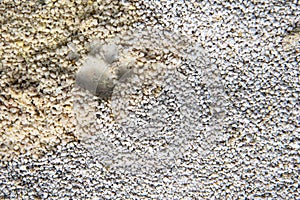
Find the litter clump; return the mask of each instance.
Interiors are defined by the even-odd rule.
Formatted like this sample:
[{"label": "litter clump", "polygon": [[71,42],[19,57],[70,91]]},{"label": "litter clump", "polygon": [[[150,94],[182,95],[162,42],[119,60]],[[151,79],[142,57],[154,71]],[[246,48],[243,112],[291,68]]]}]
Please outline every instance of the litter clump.
[{"label": "litter clump", "polygon": [[128,69],[123,67],[119,67],[113,64],[118,60],[118,47],[114,44],[106,44],[102,45],[98,44],[94,44],[91,46],[91,50],[85,62],[78,72],[76,78],[76,83],[79,87],[87,90],[94,95],[98,97],[103,99],[107,99],[111,97],[115,85],[124,74],[128,72]]}]

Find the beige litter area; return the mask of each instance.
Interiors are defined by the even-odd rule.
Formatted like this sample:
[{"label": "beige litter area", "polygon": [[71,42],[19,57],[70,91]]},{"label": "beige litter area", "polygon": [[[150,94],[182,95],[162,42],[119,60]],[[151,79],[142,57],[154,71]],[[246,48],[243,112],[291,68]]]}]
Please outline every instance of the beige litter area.
[{"label": "beige litter area", "polygon": [[[130,24],[137,22],[139,18],[133,5],[115,2],[75,1],[8,1],[0,1],[0,21],[1,25],[0,38],[1,79],[0,84],[0,145],[1,159],[12,159],[15,155],[28,154],[37,157],[58,145],[62,145],[76,139],[73,133],[75,129],[74,115],[72,111],[72,105],[71,90],[74,86],[76,70],[81,66],[82,58],[78,55],[86,53],[89,44],[92,40],[112,37],[117,33],[128,28]],[[76,44],[76,52],[72,51],[69,47],[75,46],[70,41]]]}]

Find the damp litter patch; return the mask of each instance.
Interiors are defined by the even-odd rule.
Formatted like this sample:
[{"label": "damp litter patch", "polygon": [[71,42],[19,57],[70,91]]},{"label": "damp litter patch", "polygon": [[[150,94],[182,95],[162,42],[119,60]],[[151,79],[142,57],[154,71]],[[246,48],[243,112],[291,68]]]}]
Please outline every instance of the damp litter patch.
[{"label": "damp litter patch", "polygon": [[77,130],[76,135],[98,160],[111,169],[127,170],[131,172],[148,172],[174,165],[177,161],[189,155],[191,150],[196,151],[198,156],[205,156],[211,153],[223,136],[222,128],[223,124],[225,102],[223,89],[217,66],[211,63],[203,48],[198,44],[188,38],[171,32],[158,30],[142,30],[124,34],[106,41],[97,41],[91,44],[91,51],[82,67],[78,72],[75,86],[73,90],[74,102],[74,111],[76,115]]}]

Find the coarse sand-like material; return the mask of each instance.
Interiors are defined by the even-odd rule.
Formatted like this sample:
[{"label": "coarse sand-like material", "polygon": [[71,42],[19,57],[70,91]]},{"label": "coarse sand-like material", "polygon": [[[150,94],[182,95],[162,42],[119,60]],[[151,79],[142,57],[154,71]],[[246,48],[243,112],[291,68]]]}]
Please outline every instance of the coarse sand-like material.
[{"label": "coarse sand-like material", "polygon": [[298,1],[261,1],[257,0],[237,1],[171,1],[43,0],[30,1],[20,0],[0,0],[0,195],[1,199],[208,199],[299,199],[299,152],[300,114],[299,95],[300,91],[299,70],[300,49],[299,38],[300,5]]}]

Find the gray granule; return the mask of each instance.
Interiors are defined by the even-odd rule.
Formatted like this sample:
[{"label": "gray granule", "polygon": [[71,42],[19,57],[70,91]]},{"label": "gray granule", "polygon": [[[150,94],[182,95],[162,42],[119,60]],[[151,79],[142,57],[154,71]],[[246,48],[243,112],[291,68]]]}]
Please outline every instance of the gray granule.
[{"label": "gray granule", "polygon": [[98,1],[51,1],[35,2],[2,0],[0,4],[0,115],[0,199],[299,199],[299,168],[300,114],[299,95],[300,91],[299,70],[300,51],[299,36],[300,7],[298,1],[269,1],[249,0],[240,2],[234,1]]}]

